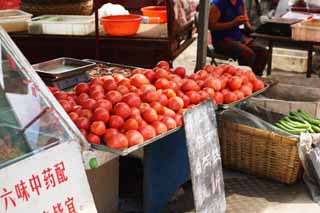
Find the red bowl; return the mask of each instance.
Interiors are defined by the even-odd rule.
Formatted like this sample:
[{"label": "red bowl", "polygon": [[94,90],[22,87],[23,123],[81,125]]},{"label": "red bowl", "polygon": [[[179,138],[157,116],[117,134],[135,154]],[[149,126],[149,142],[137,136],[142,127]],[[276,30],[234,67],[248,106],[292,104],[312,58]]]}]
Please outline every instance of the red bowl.
[{"label": "red bowl", "polygon": [[141,8],[141,12],[142,12],[144,16],[153,17],[160,17],[160,23],[166,23],[167,21],[167,10],[166,6],[149,6]]},{"label": "red bowl", "polygon": [[142,18],[140,15],[135,15],[129,14],[131,15],[125,15],[105,16],[100,18],[100,21],[103,26],[104,30],[104,31],[107,35],[116,36],[128,36],[135,35],[137,32],[139,28]]}]

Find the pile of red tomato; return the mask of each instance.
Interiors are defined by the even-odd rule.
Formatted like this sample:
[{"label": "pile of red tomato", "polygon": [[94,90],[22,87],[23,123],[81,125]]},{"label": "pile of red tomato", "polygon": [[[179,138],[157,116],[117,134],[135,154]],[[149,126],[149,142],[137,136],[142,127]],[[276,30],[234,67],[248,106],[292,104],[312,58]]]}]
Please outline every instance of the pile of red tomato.
[{"label": "pile of red tomato", "polygon": [[135,145],[140,144],[149,139],[182,125],[183,123],[182,115],[185,110],[192,107],[209,98],[213,100],[216,104],[231,103],[250,95],[254,92],[264,88],[264,83],[256,78],[255,74],[251,71],[244,71],[229,65],[221,65],[217,67],[210,65],[206,65],[203,70],[188,76],[185,69],[182,66],[172,70],[167,62],[161,60],[153,70],[139,68],[132,71],[132,75],[127,78],[118,73],[108,76],[98,77],[93,79],[88,83],[80,83],[75,87],[73,92],[68,92],[58,91],[52,92],[88,141],[95,144],[105,143],[109,147],[115,149],[122,150]]}]

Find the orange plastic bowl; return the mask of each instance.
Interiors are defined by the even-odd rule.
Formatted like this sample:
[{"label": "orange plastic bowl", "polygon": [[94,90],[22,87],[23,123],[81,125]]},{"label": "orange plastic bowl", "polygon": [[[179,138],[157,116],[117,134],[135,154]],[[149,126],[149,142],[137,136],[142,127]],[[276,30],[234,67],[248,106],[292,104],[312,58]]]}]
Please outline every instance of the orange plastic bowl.
[{"label": "orange plastic bowl", "polygon": [[149,6],[141,8],[141,12],[142,12],[144,16],[153,17],[160,17],[160,22],[162,23],[166,23],[167,21],[167,11],[166,6]]},{"label": "orange plastic bowl", "polygon": [[103,26],[104,30],[104,31],[107,35],[116,36],[128,36],[135,35],[137,32],[139,28],[142,18],[140,15],[135,15],[129,14],[131,15],[125,15],[105,16],[100,18],[100,21]]}]

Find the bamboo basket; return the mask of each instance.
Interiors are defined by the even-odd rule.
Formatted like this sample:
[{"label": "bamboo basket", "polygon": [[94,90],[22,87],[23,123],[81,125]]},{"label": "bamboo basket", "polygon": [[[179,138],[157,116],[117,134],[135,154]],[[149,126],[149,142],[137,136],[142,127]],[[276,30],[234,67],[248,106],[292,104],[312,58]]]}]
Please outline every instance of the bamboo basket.
[{"label": "bamboo basket", "polygon": [[92,13],[93,9],[93,0],[82,0],[84,1],[74,2],[62,2],[64,1],[59,2],[51,1],[51,3],[38,3],[31,1],[22,1],[20,6],[22,10],[30,13],[34,15],[34,16],[47,15],[53,14],[54,15],[89,15]]},{"label": "bamboo basket", "polygon": [[219,120],[219,129],[218,127],[223,167],[227,168],[234,169],[260,177],[266,177],[283,183],[290,184],[294,183],[300,175],[301,165],[298,154],[298,149],[297,147],[298,139],[291,138],[271,132],[232,122],[221,117]]}]

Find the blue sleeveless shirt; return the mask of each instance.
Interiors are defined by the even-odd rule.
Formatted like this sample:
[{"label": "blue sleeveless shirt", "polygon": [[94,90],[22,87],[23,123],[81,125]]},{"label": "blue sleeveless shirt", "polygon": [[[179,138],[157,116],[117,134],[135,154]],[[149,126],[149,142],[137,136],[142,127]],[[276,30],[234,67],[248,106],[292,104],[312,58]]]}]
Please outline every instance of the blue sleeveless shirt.
[{"label": "blue sleeveless shirt", "polygon": [[[219,22],[223,23],[224,22],[229,22],[236,18],[238,16],[242,15],[243,0],[237,0],[237,2],[235,6],[231,4],[230,0],[211,0],[211,4],[214,4],[220,11],[221,15],[218,21]],[[240,31],[239,26],[234,27],[234,28],[226,30],[212,30],[211,33],[213,41],[214,42],[216,42],[222,40],[226,38],[230,38],[234,40],[241,41],[243,36],[242,32]]]}]

